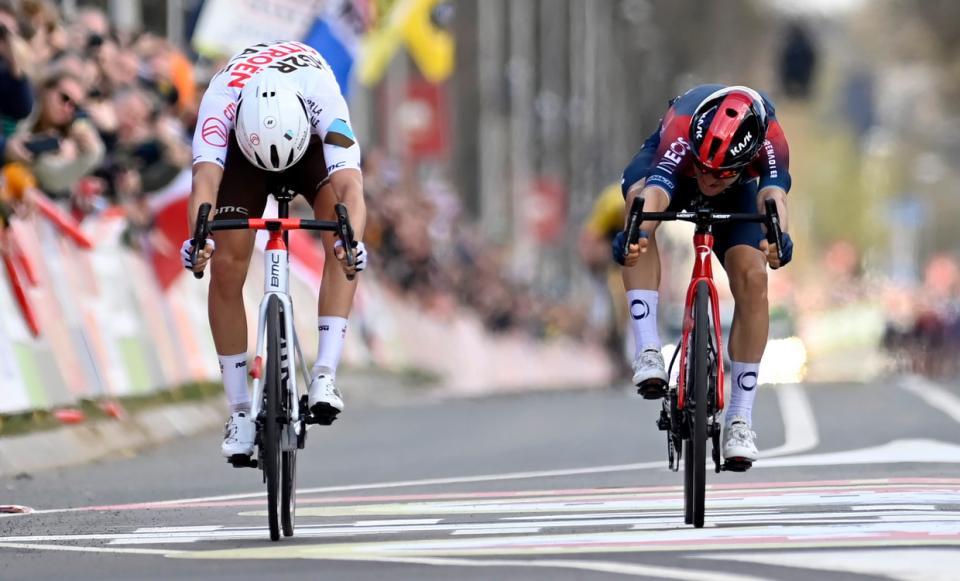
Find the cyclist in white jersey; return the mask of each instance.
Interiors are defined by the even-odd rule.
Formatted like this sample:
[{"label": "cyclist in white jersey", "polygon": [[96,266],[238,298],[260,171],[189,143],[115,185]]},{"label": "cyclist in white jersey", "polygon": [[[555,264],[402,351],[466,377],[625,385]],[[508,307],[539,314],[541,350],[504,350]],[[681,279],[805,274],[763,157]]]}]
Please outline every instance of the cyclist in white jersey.
[{"label": "cyclist in white jersey", "polygon": [[[296,41],[278,41],[254,45],[233,56],[225,67],[215,75],[203,97],[193,141],[193,182],[188,215],[191,233],[201,204],[210,203],[216,208],[212,219],[261,218],[270,189],[283,185],[304,196],[313,207],[316,219],[333,220],[335,203],[345,203],[358,241],[362,240],[366,218],[360,167],[360,149],[351,127],[348,108],[329,65],[315,49]],[[221,367],[224,387],[231,410],[222,447],[224,457],[252,453],[255,434],[254,418],[250,417],[250,397],[247,381],[247,327],[242,290],[254,245],[255,232],[247,230],[225,230],[208,239],[195,264],[190,262],[191,240],[184,241],[181,252],[185,268],[198,272],[210,261],[209,320]],[[326,259],[318,303],[319,346],[308,394],[310,410],[320,423],[330,424],[344,407],[334,383],[357,283],[347,278],[366,268],[367,255],[362,241],[357,244],[355,266],[346,266],[346,254],[333,233],[322,233]]]}]

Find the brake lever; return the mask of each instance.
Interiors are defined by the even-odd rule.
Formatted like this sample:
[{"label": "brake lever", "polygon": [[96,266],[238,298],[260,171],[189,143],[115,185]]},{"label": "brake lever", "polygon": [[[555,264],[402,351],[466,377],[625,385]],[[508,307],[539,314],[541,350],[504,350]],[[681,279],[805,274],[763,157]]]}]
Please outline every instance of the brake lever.
[{"label": "brake lever", "polygon": [[776,201],[768,197],[764,202],[766,212],[767,230],[766,237],[769,244],[776,244],[778,260],[782,263],[783,258],[782,253],[782,233]]},{"label": "brake lever", "polygon": [[[200,250],[205,247],[206,238],[209,232],[208,227],[208,219],[211,208],[211,203],[202,203],[199,209],[193,237],[191,255],[191,264],[196,264]],[[203,271],[194,272],[195,279],[203,279]]]},{"label": "brake lever", "polygon": [[[335,206],[335,211],[337,219],[337,232],[344,248],[347,267],[354,267],[356,260],[355,255],[354,234],[345,205],[338,202]],[[347,275],[347,279],[351,281],[355,279],[355,275]]]},{"label": "brake lever", "polygon": [[629,249],[631,245],[638,244],[640,237],[640,225],[642,221],[644,198],[637,195],[633,201],[629,212],[624,247],[624,257],[629,253]]}]

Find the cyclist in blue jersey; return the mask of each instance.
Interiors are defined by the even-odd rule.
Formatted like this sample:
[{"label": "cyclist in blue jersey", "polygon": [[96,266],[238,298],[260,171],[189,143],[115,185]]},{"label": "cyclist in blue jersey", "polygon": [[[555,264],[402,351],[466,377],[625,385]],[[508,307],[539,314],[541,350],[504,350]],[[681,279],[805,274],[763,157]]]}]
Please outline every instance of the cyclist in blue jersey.
[{"label": "cyclist in blue jersey", "polygon": [[[623,173],[622,192],[629,206],[637,195],[643,196],[645,212],[680,211],[703,203],[720,212],[763,212],[764,199],[776,200],[783,229],[782,261],[778,259],[777,247],[767,243],[760,223],[734,223],[717,225],[714,229],[716,255],[727,273],[736,306],[729,338],[732,391],[726,414],[722,448],[724,457],[752,463],[758,455],[752,424],[752,410],[760,363],[767,341],[769,326],[766,267],[778,268],[790,262],[793,252],[786,202],[791,183],[788,167],[788,146],[770,99],[746,86],[700,85],[673,99],[657,130],[649,136]],[[647,222],[640,226],[645,235],[624,254],[624,233],[620,233],[613,242],[614,259],[621,264],[636,345],[633,380],[643,398],[654,399],[664,396],[668,380],[657,327],[657,314],[660,262],[656,240],[657,223]]]}]

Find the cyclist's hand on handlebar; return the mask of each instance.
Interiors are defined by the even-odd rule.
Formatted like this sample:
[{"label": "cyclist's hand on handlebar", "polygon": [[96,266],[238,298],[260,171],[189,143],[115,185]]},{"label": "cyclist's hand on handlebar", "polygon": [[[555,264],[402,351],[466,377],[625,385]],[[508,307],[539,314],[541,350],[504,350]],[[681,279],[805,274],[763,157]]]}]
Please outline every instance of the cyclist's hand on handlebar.
[{"label": "cyclist's hand on handlebar", "polygon": [[641,232],[641,236],[638,243],[630,245],[626,254],[624,254],[625,236],[625,232],[621,231],[615,237],[612,243],[613,257],[614,261],[623,266],[630,267],[636,265],[639,260],[640,254],[646,252],[649,246],[649,241],[646,232]]},{"label": "cyclist's hand on handlebar", "polygon": [[202,272],[205,268],[207,263],[215,250],[215,243],[213,239],[207,237],[205,248],[198,253],[196,265],[192,264],[191,257],[193,247],[193,243],[192,239],[185,240],[181,247],[181,258],[184,268],[193,272]]},{"label": "cyclist's hand on handlebar", "polygon": [[334,253],[337,259],[340,260],[345,274],[349,276],[355,275],[366,268],[368,255],[363,242],[355,242],[354,251],[354,266],[347,266],[346,255],[342,240],[337,239],[334,245]]},{"label": "cyclist's hand on handlebar", "polygon": [[772,269],[777,269],[789,263],[792,259],[793,245],[792,239],[788,233],[784,232],[782,234],[783,247],[782,250],[782,261],[778,258],[777,245],[768,243],[766,239],[761,240],[759,248],[765,254],[767,262]]}]

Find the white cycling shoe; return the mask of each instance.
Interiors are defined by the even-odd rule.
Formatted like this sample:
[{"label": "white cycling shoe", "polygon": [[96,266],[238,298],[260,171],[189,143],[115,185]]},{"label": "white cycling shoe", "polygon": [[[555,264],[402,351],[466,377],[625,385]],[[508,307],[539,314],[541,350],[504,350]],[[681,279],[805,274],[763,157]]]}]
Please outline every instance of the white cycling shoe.
[{"label": "white cycling shoe", "polygon": [[739,416],[734,416],[723,430],[722,448],[724,459],[728,461],[741,462],[751,464],[758,459],[758,451],[755,443],[756,433],[752,431],[744,418]]},{"label": "white cycling shoe", "polygon": [[308,406],[315,422],[324,425],[330,425],[343,410],[344,404],[340,394],[334,384],[334,378],[328,375],[320,374],[311,382],[308,392]]},{"label": "white cycling shoe", "polygon": [[237,455],[250,456],[253,452],[256,430],[255,422],[248,412],[233,412],[229,418],[225,426],[225,434],[221,449],[223,456],[229,458]]},{"label": "white cycling shoe", "polygon": [[634,374],[633,383],[638,389],[638,393],[645,399],[657,399],[665,397],[668,379],[663,357],[659,349],[649,347],[642,350],[633,363]]}]

